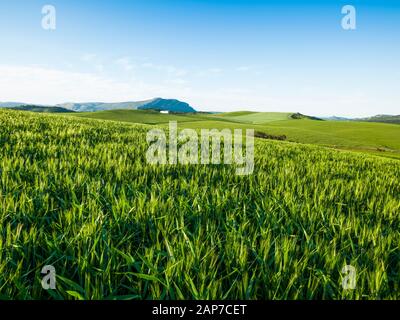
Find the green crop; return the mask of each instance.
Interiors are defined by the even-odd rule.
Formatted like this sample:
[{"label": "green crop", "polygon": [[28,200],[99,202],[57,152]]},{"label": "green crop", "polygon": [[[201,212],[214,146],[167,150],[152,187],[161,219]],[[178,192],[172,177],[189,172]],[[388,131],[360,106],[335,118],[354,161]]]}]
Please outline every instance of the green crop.
[{"label": "green crop", "polygon": [[[5,299],[400,299],[400,161],[349,152],[340,152],[315,146],[264,140],[256,140],[254,174],[242,177],[235,175],[235,168],[228,165],[149,166],[146,162],[146,136],[149,126],[55,115],[42,115],[0,110],[0,298]],[[46,265],[54,265],[57,273],[57,290],[43,290],[41,284],[41,268]],[[347,264],[357,269],[357,286],[355,290],[343,290],[341,269]]]}]

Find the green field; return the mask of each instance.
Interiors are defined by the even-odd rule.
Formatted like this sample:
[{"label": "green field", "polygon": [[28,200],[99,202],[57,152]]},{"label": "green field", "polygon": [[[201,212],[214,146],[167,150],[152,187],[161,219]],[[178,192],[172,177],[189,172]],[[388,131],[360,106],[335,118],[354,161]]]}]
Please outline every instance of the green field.
[{"label": "green field", "polygon": [[[205,118],[216,116],[183,116],[142,113],[114,113],[103,117],[114,121],[86,119],[87,115],[56,115],[0,110],[0,299],[11,299],[400,299],[400,161],[353,152],[339,151],[312,145],[256,139],[255,168],[253,175],[241,177],[235,175],[235,167],[230,165],[151,166],[146,163],[146,132],[155,126],[127,123],[117,121],[165,124],[170,120],[186,121],[182,127],[249,127],[249,124]],[[344,147],[365,148],[381,146],[398,151],[399,147],[395,126],[382,124],[337,124],[307,120],[283,120],[261,125],[250,124],[258,129],[285,134],[294,141]],[[41,286],[41,267],[53,264],[57,273],[57,290],[44,291]],[[353,265],[357,271],[357,286],[355,290],[343,290],[341,270],[346,265]],[[89,114],[101,118],[105,113]]]},{"label": "green field", "polygon": [[237,128],[241,129],[252,128],[258,131],[270,134],[287,136],[288,141],[307,144],[312,144],[344,150],[362,152],[389,158],[400,158],[400,126],[395,124],[346,121],[318,121],[307,119],[290,119],[291,113],[274,113],[240,112],[226,113],[215,115],[196,114],[182,115],[166,115],[155,112],[123,110],[125,111],[110,111],[90,113],[73,114],[82,117],[137,123],[167,125],[169,121],[178,121],[180,127],[197,129],[208,128],[214,128],[218,129],[227,128],[232,129]]},{"label": "green field", "polygon": [[252,128],[258,131],[276,135],[286,135],[289,141],[293,142],[318,145],[337,149],[341,149],[371,153],[385,157],[393,157],[400,158],[400,125],[391,124],[356,122],[317,121],[305,119],[295,120],[277,121],[260,125],[254,125],[243,123],[208,121],[185,122],[181,127],[198,129],[203,128]]},{"label": "green field", "polygon": [[118,121],[135,123],[152,124],[156,124],[167,123],[170,121],[174,121],[183,122],[197,120],[200,116],[190,115],[186,115],[162,114],[158,112],[154,111],[130,110],[117,110],[115,111],[102,111],[98,112],[76,113],[76,116],[80,117],[96,119]]},{"label": "green field", "polygon": [[248,123],[257,124],[261,124],[276,121],[289,120],[292,113],[267,112],[233,112],[231,113],[224,113],[216,116],[215,118],[222,118],[236,122]]}]

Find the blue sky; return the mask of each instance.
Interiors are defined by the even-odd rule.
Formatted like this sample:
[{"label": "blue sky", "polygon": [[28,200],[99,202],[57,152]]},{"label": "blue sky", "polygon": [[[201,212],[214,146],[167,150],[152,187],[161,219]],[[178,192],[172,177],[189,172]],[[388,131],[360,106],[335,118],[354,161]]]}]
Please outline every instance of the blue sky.
[{"label": "blue sky", "polygon": [[[293,1],[221,0],[217,1],[191,0],[91,1],[66,0],[30,1],[17,0],[9,1],[2,0],[0,4],[0,101],[20,101],[30,103],[53,104],[71,101],[101,101],[112,102],[138,100],[159,97],[182,99],[200,110],[228,111],[241,110],[300,112],[319,116],[326,115],[361,116],[377,114],[400,114],[400,1]],[[343,5],[353,5],[357,11],[357,29],[348,31],[341,28],[342,10]],[[56,7],[56,30],[48,31],[41,28],[42,8],[46,3]]]}]

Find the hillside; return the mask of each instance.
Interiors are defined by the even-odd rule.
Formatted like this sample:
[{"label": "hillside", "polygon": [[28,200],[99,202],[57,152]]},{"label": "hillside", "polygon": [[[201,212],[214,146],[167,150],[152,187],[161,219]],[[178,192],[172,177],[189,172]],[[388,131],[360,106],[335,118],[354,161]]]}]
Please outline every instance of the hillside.
[{"label": "hillside", "polygon": [[216,115],[215,116],[216,119],[221,118],[230,120],[234,122],[249,123],[256,124],[260,124],[270,122],[290,119],[292,113],[268,112],[256,112],[240,111],[238,112],[224,113]]},{"label": "hillside", "polygon": [[0,102],[0,108],[10,108],[17,107],[22,105],[26,105],[25,103],[15,102]]},{"label": "hillside", "polygon": [[[90,112],[114,110],[147,110],[168,111],[172,113],[196,113],[196,110],[187,103],[174,99],[168,99],[157,98],[143,101],[136,101],[116,103],[93,102],[77,103],[74,102],[59,104],[54,107],[56,107],[77,112]],[[30,106],[31,104],[15,102],[0,102],[0,108],[10,108]],[[41,105],[37,106],[42,108],[53,107]]]},{"label": "hillside", "polygon": [[156,124],[164,124],[170,121],[176,121],[181,123],[183,122],[201,120],[202,118],[201,116],[197,116],[190,114],[187,115],[183,114],[162,114],[156,111],[148,110],[116,110],[112,111],[89,112],[83,113],[76,113],[75,116],[85,118],[126,122],[132,123],[149,124],[155,125]]},{"label": "hillside", "polygon": [[21,111],[26,111],[44,113],[73,113],[74,111],[59,107],[47,107],[32,105],[23,105],[21,106],[11,107],[10,109]]},{"label": "hillside", "polygon": [[360,121],[372,122],[391,123],[396,124],[400,124],[400,115],[378,115],[373,117],[360,119]]},{"label": "hillside", "polygon": [[336,116],[323,118],[324,120],[341,121],[346,121],[367,122],[373,122],[386,123],[399,124],[400,122],[400,115],[376,115],[376,116],[361,118],[348,118],[338,117]]},{"label": "hillside", "polygon": [[57,106],[79,112],[93,112],[97,111],[120,110],[151,110],[168,111],[178,113],[193,113],[197,111],[188,104],[175,99],[168,99],[156,98],[151,100],[131,102],[111,103],[94,102],[86,103],[66,103],[57,105]]},{"label": "hillside", "polygon": [[235,122],[259,124],[267,123],[277,121],[288,120],[292,119],[297,120],[303,119],[318,120],[323,120],[318,118],[301,114],[302,113],[293,113],[271,112],[259,112],[241,111],[236,112],[231,112],[219,114],[215,115],[216,119],[219,118],[228,119]]},{"label": "hillside", "polygon": [[322,117],[323,120],[336,121],[352,121],[350,120],[352,119],[343,117],[335,116],[331,116],[329,117]]},{"label": "hillside", "polygon": [[195,109],[191,107],[188,103],[182,102],[178,100],[174,99],[166,99],[156,98],[145,104],[138,106],[139,111],[140,110],[150,110],[169,111],[175,113],[195,113],[196,111]]},{"label": "hillside", "polygon": [[246,111],[220,114],[193,114],[183,115],[161,114],[157,112],[145,111],[112,111],[76,114],[73,115],[88,118],[136,123],[167,125],[169,121],[178,121],[181,128],[191,128],[199,130],[205,128],[214,129],[247,129],[251,128],[267,135],[286,136],[288,141],[300,143],[313,144],[338,149],[350,150],[368,153],[385,157],[400,158],[400,126],[391,124],[348,121],[326,121],[312,120],[312,118],[293,119],[293,113],[270,113],[250,112]]}]

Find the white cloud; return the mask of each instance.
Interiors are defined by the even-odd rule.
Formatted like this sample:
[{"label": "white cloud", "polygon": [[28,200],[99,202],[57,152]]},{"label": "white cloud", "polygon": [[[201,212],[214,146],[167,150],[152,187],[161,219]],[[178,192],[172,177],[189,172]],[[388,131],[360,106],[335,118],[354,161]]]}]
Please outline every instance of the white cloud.
[{"label": "white cloud", "polygon": [[197,72],[196,75],[201,77],[205,77],[212,76],[220,75],[224,72],[223,71],[221,68],[209,68]]},{"label": "white cloud", "polygon": [[101,58],[97,55],[95,54],[87,53],[81,56],[81,61],[82,61],[90,65],[97,73],[103,73],[105,68]]},{"label": "white cloud", "polygon": [[70,101],[103,101],[107,102],[122,101],[128,101],[134,99],[141,99],[153,97],[166,92],[166,88],[156,85],[149,85],[140,81],[130,81],[124,82],[96,74],[50,69],[38,66],[14,66],[0,65],[0,101],[20,101],[28,103],[47,104],[55,104]]},{"label": "white cloud", "polygon": [[248,66],[243,66],[236,68],[236,71],[243,72],[245,72],[251,70],[252,67]]},{"label": "white cloud", "polygon": [[140,64],[142,68],[146,68],[151,69],[168,74],[170,76],[179,77],[183,77],[187,75],[188,73],[188,71],[184,69],[178,68],[174,66],[168,65],[159,65],[147,62],[147,63]]},{"label": "white cloud", "polygon": [[184,85],[188,83],[186,80],[178,78],[174,78],[176,79],[169,79],[165,81],[166,84],[179,85]]},{"label": "white cloud", "polygon": [[85,62],[90,62],[97,61],[97,59],[98,59],[96,54],[86,53],[81,56],[81,60]]},{"label": "white cloud", "polygon": [[126,71],[130,71],[134,69],[135,67],[135,66],[132,62],[130,58],[126,57],[124,57],[119,59],[118,59],[114,61],[114,63],[120,66]]},{"label": "white cloud", "polygon": [[192,79],[169,76],[161,77],[157,75],[144,81],[139,73],[134,80],[131,76],[124,81],[119,75],[112,77],[108,76],[104,73],[87,73],[53,69],[40,66],[13,66],[0,64],[0,101],[16,101],[37,104],[56,104],[66,102],[84,102],[93,101],[116,102],[147,99],[155,97],[174,98],[186,101],[199,110],[226,111],[244,110],[265,111],[299,112],[311,115],[341,115],[364,116],[380,113],[394,114],[399,112],[395,101],[399,101],[397,92],[389,92],[385,96],[380,92],[355,91],[350,88],[346,90],[337,86],[325,87],[308,85],[295,87],[289,81],[284,85],[279,84],[255,83],[250,86],[244,86],[241,82],[224,86],[224,80],[216,87],[201,79]]}]

